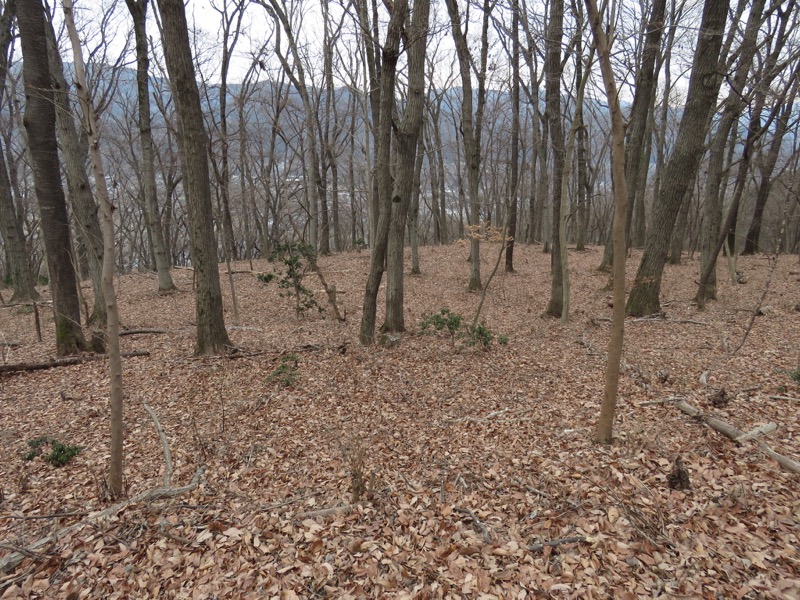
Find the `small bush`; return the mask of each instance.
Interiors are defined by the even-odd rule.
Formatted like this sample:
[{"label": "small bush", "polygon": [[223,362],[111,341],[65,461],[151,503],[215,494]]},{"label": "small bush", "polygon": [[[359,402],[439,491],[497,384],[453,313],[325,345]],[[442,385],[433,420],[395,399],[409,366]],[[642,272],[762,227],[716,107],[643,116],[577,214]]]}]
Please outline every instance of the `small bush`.
[{"label": "small bush", "polygon": [[44,446],[50,445],[50,453],[43,456],[43,460],[56,467],[63,467],[82,451],[82,447],[66,444],[46,436],[41,436],[27,441],[31,449],[25,456],[25,460],[31,460],[44,454]]},{"label": "small bush", "polygon": [[509,341],[509,336],[506,334],[500,334],[498,337],[498,343],[501,345],[508,345]]},{"label": "small bush", "polygon": [[422,319],[420,334],[426,333],[432,326],[437,332],[446,329],[450,335],[452,344],[455,345],[455,336],[461,326],[463,321],[463,317],[457,313],[452,312],[447,308],[442,308],[438,313],[426,316]]},{"label": "small bush", "polygon": [[276,382],[283,387],[290,387],[295,383],[298,377],[298,358],[296,354],[289,354],[282,357],[280,365],[268,376],[267,383],[271,383]]},{"label": "small bush", "polygon": [[324,308],[315,300],[314,293],[303,285],[303,280],[315,257],[313,247],[304,243],[291,242],[276,246],[268,259],[270,263],[281,263],[280,267],[272,272],[258,275],[258,279],[265,285],[275,281],[281,290],[280,296],[294,298],[296,316],[299,317],[307,311],[314,309],[320,312],[324,312]]},{"label": "small bush", "polygon": [[800,383],[800,367],[797,368],[789,372],[789,374],[792,380],[796,382]]},{"label": "small bush", "polygon": [[493,332],[482,324],[479,324],[473,327],[470,327],[467,336],[468,345],[475,345],[480,343],[485,349],[490,346],[494,338]]}]

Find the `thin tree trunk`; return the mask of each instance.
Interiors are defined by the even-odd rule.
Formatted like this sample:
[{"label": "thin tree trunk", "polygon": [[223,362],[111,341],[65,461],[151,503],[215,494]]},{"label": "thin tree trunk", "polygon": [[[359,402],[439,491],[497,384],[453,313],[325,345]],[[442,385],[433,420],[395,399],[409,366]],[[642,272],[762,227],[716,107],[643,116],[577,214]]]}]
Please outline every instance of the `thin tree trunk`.
[{"label": "thin tree trunk", "polygon": [[153,251],[158,280],[158,292],[167,293],[176,288],[170,272],[171,265],[160,220],[155,172],[155,161],[150,110],[149,87],[149,66],[148,43],[146,30],[147,0],[125,0],[133,20],[136,44],[138,119],[142,157],[142,191],[144,198],[146,225]]},{"label": "thin tree trunk", "polygon": [[511,51],[512,71],[511,109],[512,113],[510,159],[510,188],[509,192],[510,200],[507,235],[509,240],[506,246],[505,255],[505,272],[514,272],[513,260],[514,256],[515,241],[517,234],[519,179],[519,146],[520,124],[520,62],[519,23],[519,8],[517,0],[513,0],[512,7],[512,47]]},{"label": "thin tree trunk", "polygon": [[82,110],[84,126],[88,136],[91,163],[102,216],[103,247],[102,284],[107,316],[106,327],[106,340],[108,348],[110,381],[111,433],[111,442],[109,466],[109,491],[112,498],[120,498],[124,493],[123,466],[123,443],[124,439],[122,366],[119,339],[119,315],[113,280],[115,256],[113,209],[107,189],[98,136],[98,124],[89,94],[80,42],[73,15],[72,0],[62,0],[65,19],[73,51],[76,86]]}]

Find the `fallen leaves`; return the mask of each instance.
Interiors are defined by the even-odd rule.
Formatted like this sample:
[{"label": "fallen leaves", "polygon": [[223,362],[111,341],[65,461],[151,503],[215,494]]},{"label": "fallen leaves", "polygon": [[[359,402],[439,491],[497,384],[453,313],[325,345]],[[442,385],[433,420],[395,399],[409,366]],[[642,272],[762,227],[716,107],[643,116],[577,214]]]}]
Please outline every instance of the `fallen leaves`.
[{"label": "fallen leaves", "polygon": [[[166,335],[123,337],[123,350],[152,353],[124,363],[126,392],[126,476],[132,497],[164,484],[163,442],[141,404],[144,399],[157,415],[171,450],[175,482],[190,482],[202,462],[207,467],[197,487],[179,497],[150,497],[110,517],[69,531],[0,577],[0,598],[167,597],[186,598],[364,598],[690,597],[791,598],[800,595],[797,521],[800,507],[797,479],[682,414],[663,399],[677,397],[703,405],[708,388],[754,391],[732,395],[714,411],[747,432],[767,422],[778,426],[766,439],[787,455],[800,456],[800,429],[792,402],[771,397],[800,398],[800,386],[781,372],[795,369],[800,328],[789,300],[796,297],[797,283],[777,273],[770,290],[771,316],[756,322],[744,347],[732,360],[725,352],[746,329],[749,313],[736,310],[757,300],[765,271],[756,259],[742,258],[750,280],[747,286],[721,285],[720,299],[702,315],[703,328],[690,302],[697,263],[667,269],[668,318],[638,321],[628,332],[615,444],[598,447],[590,441],[601,397],[607,323],[593,317],[606,314],[605,276],[594,271],[600,253],[573,253],[573,320],[568,326],[538,318],[546,301],[537,282],[548,281],[549,258],[536,248],[517,247],[517,276],[500,275],[488,293],[483,317],[493,332],[510,334],[511,342],[487,352],[451,347],[447,339],[412,334],[422,316],[446,307],[469,316],[477,298],[464,291],[467,273],[463,250],[453,247],[420,249],[424,275],[406,280],[407,332],[395,348],[361,348],[355,341],[366,256],[355,253],[322,258],[330,284],[351,292],[340,299],[352,322],[294,318],[290,305],[250,277],[236,277],[241,321],[231,335],[243,351],[235,358],[192,358],[192,293],[160,296],[148,275],[120,277],[120,312],[127,327],[166,330]],[[19,549],[104,507],[99,488],[107,460],[107,376],[101,360],[57,369],[5,376],[0,389],[0,435],[6,458],[0,462],[0,542]],[[55,345],[36,343],[30,316],[0,310],[0,329],[22,345],[10,349],[12,362],[45,362]],[[28,438],[51,434],[87,449],[63,470],[20,458]],[[285,387],[267,381],[280,355],[297,354],[297,380]],[[679,455],[692,477],[692,490],[669,490],[666,478]],[[356,503],[352,500],[352,466],[359,455],[367,490]],[[174,272],[180,288],[191,290],[191,273]]]}]

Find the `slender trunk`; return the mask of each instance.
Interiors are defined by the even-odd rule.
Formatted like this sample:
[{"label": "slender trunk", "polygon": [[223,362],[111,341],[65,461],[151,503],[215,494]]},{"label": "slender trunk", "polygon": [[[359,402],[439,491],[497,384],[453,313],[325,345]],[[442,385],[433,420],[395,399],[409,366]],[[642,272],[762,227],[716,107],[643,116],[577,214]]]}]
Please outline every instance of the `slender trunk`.
[{"label": "slender trunk", "polygon": [[155,159],[150,110],[149,85],[149,55],[146,28],[147,0],[126,0],[128,8],[133,20],[136,43],[138,118],[142,159],[142,179],[145,210],[146,225],[153,251],[158,280],[158,292],[167,293],[175,289],[170,270],[171,265],[160,220],[155,172]]},{"label": "slender trunk", "polygon": [[119,315],[113,279],[115,255],[113,208],[108,192],[101,154],[98,133],[98,124],[89,94],[80,42],[73,15],[72,0],[62,0],[65,19],[73,51],[77,90],[83,115],[83,122],[88,138],[91,163],[102,216],[103,253],[102,284],[107,316],[106,339],[108,348],[110,383],[111,433],[111,442],[109,466],[109,491],[112,497],[119,498],[124,494],[123,465],[123,443],[124,439],[122,366],[119,339]]}]

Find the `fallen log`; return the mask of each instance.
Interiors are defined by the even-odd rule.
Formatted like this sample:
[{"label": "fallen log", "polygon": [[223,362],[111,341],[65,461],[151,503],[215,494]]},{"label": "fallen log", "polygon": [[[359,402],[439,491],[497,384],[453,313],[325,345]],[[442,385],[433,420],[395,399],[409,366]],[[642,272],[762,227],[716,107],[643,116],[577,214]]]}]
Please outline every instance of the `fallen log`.
[{"label": "fallen log", "polygon": [[[708,415],[696,407],[683,400],[675,403],[675,406],[685,414],[702,421],[707,425],[735,442],[740,443],[739,440],[745,440],[749,434],[741,431],[734,426],[712,415]],[[756,442],[762,452],[777,462],[783,468],[788,471],[796,474],[800,474],[800,462],[776,452],[763,440],[758,439]]]},{"label": "fallen log", "polygon": [[[37,363],[24,363],[0,365],[0,374],[4,374],[42,370],[74,365],[107,358],[106,354],[89,354],[85,355],[61,358],[49,361]],[[148,356],[151,354],[146,351],[136,351],[132,352],[122,353],[123,358]]]}]

